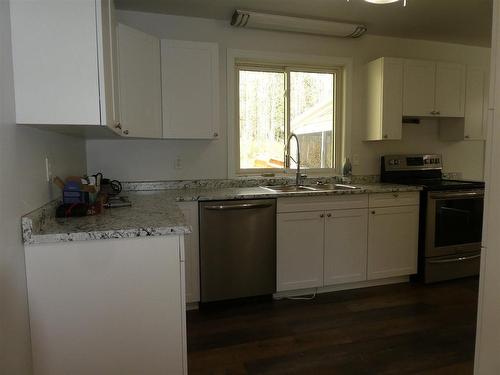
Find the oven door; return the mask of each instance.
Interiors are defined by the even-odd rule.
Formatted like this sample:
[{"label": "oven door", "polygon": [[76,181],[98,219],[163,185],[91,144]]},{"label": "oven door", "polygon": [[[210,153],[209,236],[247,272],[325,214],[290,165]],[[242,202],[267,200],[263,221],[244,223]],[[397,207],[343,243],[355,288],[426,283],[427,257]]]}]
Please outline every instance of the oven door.
[{"label": "oven door", "polygon": [[466,191],[450,191],[428,192],[425,249],[425,257],[433,257],[466,253],[480,250],[481,246],[483,210],[484,190],[470,190]]}]

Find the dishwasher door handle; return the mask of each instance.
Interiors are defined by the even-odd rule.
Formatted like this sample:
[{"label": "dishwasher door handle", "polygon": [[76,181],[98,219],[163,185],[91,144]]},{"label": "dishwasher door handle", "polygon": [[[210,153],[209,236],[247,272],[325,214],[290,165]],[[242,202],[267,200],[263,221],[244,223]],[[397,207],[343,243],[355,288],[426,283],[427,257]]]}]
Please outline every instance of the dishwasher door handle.
[{"label": "dishwasher door handle", "polygon": [[273,205],[270,203],[244,203],[246,204],[228,205],[221,205],[205,206],[204,208],[208,210],[217,210],[221,211],[232,210],[253,209],[258,208],[265,208],[270,207]]}]

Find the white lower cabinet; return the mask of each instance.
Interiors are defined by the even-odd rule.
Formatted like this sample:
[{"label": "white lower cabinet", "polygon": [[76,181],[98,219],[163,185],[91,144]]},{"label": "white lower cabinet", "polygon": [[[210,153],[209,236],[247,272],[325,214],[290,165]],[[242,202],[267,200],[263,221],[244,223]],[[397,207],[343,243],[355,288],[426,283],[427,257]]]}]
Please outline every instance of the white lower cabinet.
[{"label": "white lower cabinet", "polygon": [[413,274],[417,272],[418,237],[419,215],[419,206],[415,205],[405,206],[370,208],[368,238],[368,279],[371,280]]},{"label": "white lower cabinet", "polygon": [[148,375],[167,374],[178,375],[187,374],[184,281],[184,247],[182,234],[159,237],[82,241],[26,246],[26,265],[33,365],[33,374],[38,375],[106,375],[139,374]]},{"label": "white lower cabinet", "polygon": [[284,198],[278,200],[277,229],[277,292],[286,291],[329,286],[402,276],[407,276],[417,272],[419,210],[419,192],[396,192],[365,195],[350,195],[319,198]]},{"label": "white lower cabinet", "polygon": [[324,227],[324,212],[299,212],[295,213],[283,213],[277,215],[277,290],[282,291],[317,287],[322,286],[323,282]]},{"label": "white lower cabinet", "polygon": [[186,286],[186,303],[196,303],[200,301],[200,282],[199,259],[199,233],[198,210],[198,201],[195,202],[179,202],[178,204],[186,220],[187,224],[191,226],[191,233],[184,235],[185,253]]},{"label": "white lower cabinet", "polygon": [[324,261],[324,285],[333,285],[341,283],[357,282],[366,280],[367,244],[368,218],[367,209],[354,209],[350,210],[340,210],[330,211],[326,213],[325,234]]}]

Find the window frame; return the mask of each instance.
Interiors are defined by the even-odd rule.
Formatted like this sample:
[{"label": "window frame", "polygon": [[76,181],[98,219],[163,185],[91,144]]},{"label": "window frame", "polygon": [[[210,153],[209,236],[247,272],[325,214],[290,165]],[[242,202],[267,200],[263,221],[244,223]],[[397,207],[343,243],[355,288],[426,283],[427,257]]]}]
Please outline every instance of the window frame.
[{"label": "window frame", "polygon": [[[289,175],[297,170],[290,168],[263,168],[241,169],[240,164],[240,145],[239,132],[240,128],[239,115],[239,74],[241,70],[267,71],[285,73],[285,84],[287,88],[291,72],[334,73],[334,121],[332,150],[333,168],[324,168],[304,169],[309,176],[329,176],[341,173],[343,156],[347,154],[346,145],[346,128],[350,120],[350,107],[352,59],[322,56],[278,54],[250,51],[228,50],[227,61],[228,122],[228,176],[233,177],[256,176],[269,174],[280,175]],[[290,112],[288,107],[290,103],[290,94],[287,89],[285,93],[285,141],[290,132]]]}]

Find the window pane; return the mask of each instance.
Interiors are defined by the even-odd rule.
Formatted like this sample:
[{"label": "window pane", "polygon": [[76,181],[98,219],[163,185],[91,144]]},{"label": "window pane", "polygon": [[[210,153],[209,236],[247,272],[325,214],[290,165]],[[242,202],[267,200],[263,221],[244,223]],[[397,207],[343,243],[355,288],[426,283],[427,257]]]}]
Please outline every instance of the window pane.
[{"label": "window pane", "polygon": [[290,72],[290,130],[299,137],[301,152],[301,167],[308,168],[333,168],[333,147],[334,141],[333,137],[334,121],[334,85],[335,75],[331,73]]},{"label": "window pane", "polygon": [[284,93],[285,81],[285,74],[278,72],[244,71],[239,71],[239,106],[240,160],[240,169],[265,168],[283,168],[284,162],[285,103]]}]

